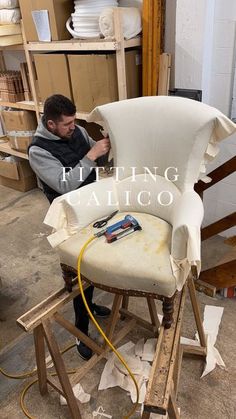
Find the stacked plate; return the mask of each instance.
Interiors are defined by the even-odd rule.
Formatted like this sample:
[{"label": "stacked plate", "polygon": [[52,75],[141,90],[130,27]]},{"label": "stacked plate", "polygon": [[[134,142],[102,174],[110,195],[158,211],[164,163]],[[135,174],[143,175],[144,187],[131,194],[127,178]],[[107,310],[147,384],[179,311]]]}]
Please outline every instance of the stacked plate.
[{"label": "stacked plate", "polygon": [[[118,7],[118,0],[74,0],[75,8],[75,12],[71,14],[71,19],[67,23],[67,28],[74,38],[82,38],[82,39],[99,37],[101,35],[99,27],[99,17],[105,8],[110,7]],[[71,23],[73,28],[71,28]]]}]

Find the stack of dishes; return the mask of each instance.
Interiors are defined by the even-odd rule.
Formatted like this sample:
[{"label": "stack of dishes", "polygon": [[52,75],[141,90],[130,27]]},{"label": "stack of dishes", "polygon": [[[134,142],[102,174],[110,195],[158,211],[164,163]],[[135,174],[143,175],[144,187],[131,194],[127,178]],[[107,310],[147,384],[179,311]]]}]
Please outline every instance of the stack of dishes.
[{"label": "stack of dishes", "polygon": [[[67,28],[74,38],[82,38],[82,39],[99,37],[101,34],[99,27],[99,17],[101,13],[105,8],[110,7],[118,7],[118,0],[75,0],[75,10],[71,17],[67,22]],[[71,27],[72,24],[73,30]]]}]

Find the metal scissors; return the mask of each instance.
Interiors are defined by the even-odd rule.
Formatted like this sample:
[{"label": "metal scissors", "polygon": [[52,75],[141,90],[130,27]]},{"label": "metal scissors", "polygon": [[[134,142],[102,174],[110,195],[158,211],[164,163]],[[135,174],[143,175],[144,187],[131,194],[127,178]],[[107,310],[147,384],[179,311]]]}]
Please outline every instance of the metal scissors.
[{"label": "metal scissors", "polygon": [[115,211],[107,217],[101,220],[95,222],[93,225],[94,228],[101,228],[105,226],[110,219],[118,213],[118,210]]}]

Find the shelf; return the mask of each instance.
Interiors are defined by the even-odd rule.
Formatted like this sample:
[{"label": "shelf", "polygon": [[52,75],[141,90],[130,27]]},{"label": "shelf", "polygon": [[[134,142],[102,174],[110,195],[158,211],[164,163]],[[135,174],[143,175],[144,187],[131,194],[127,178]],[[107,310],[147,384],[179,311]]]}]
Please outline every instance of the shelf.
[{"label": "shelf", "polygon": [[6,51],[10,50],[15,51],[24,51],[24,45],[22,44],[18,44],[16,45],[0,46],[0,51]]},{"label": "shelf", "polygon": [[28,160],[28,155],[25,153],[15,150],[11,148],[8,142],[4,142],[6,143],[0,143],[0,152],[2,152],[15,156],[23,158]]},{"label": "shelf", "polygon": [[[115,41],[100,39],[95,38],[90,40],[82,40],[74,39],[66,41],[39,42],[30,42],[26,45],[27,51],[95,51],[93,50],[102,51],[110,51],[115,50],[113,51],[119,50],[119,42]],[[139,36],[128,40],[124,40],[124,48],[136,47],[141,45],[141,39]]]},{"label": "shelf", "polygon": [[35,111],[35,106],[33,101],[26,101],[12,102],[4,101],[0,100],[0,106],[2,106],[14,108],[25,110],[30,110]]}]

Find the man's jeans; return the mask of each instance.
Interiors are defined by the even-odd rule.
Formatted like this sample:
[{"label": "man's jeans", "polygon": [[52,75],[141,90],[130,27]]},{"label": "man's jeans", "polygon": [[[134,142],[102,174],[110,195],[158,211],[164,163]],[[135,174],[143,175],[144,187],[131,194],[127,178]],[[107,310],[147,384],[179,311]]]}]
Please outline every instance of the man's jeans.
[{"label": "man's jeans", "polygon": [[[81,331],[87,335],[88,335],[89,320],[89,316],[86,309],[82,299],[82,295],[78,295],[78,296],[74,298],[73,302],[75,314],[75,326]],[[94,288],[94,286],[90,286],[84,291],[85,297],[88,303],[89,308],[92,309],[92,300]]]}]

